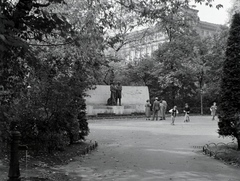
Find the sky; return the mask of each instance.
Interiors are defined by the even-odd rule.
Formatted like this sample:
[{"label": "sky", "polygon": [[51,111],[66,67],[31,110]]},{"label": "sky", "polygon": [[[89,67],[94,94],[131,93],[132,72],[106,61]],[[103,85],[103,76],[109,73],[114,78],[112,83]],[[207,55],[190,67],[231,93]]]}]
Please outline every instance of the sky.
[{"label": "sky", "polygon": [[218,10],[215,6],[211,8],[205,5],[194,4],[198,7],[194,8],[199,10],[198,15],[199,16],[201,21],[206,21],[212,23],[219,24],[223,24],[227,23],[228,19],[228,14],[227,12],[230,7],[231,7],[232,3],[232,1],[230,0],[215,0],[214,3],[214,5],[218,4],[222,4],[223,6],[223,8],[221,8]]}]

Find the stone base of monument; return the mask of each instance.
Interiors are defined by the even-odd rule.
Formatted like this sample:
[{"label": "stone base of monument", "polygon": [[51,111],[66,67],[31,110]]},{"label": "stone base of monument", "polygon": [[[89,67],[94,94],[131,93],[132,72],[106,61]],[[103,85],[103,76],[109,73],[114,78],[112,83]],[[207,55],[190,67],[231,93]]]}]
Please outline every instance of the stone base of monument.
[{"label": "stone base of monument", "polygon": [[136,113],[144,113],[145,108],[144,105],[128,105],[116,106],[98,105],[87,105],[86,113],[91,116],[95,115],[126,115]]}]

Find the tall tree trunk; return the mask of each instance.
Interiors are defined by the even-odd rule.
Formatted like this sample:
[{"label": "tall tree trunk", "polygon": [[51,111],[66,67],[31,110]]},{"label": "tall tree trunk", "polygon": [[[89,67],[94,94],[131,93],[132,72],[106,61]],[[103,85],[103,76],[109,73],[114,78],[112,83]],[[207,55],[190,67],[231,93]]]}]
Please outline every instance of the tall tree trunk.
[{"label": "tall tree trunk", "polygon": [[172,83],[172,101],[174,107],[175,105],[175,90],[174,83]]},{"label": "tall tree trunk", "polygon": [[240,151],[240,112],[238,112],[237,115],[238,116],[236,128],[237,129],[237,133],[238,133],[236,137],[237,139],[237,143],[238,145],[237,150]]},{"label": "tall tree trunk", "polygon": [[238,135],[237,140],[237,145],[238,143],[237,147],[237,150],[240,151],[240,135]]}]

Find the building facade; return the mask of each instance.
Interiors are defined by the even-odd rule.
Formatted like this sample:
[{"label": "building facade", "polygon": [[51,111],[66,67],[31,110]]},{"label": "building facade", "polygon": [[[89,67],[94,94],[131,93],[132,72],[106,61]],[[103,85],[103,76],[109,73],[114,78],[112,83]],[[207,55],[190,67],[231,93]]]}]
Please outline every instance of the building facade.
[{"label": "building facade", "polygon": [[[120,50],[116,52],[112,51],[108,52],[109,53],[113,56],[114,56],[118,59],[122,60],[123,63],[127,64],[132,62],[136,62],[138,60],[142,57],[147,56],[151,56],[151,54],[160,47],[162,43],[168,40],[167,36],[161,31],[157,28],[153,27],[149,28],[146,28],[138,31],[134,31],[128,34],[127,37],[128,43],[125,44]],[[202,37],[211,36],[218,31],[221,25],[211,23],[202,21],[201,22],[198,16],[198,10],[191,9],[192,14],[194,14],[196,18],[195,17],[195,21],[193,24],[194,28],[198,34]]]}]

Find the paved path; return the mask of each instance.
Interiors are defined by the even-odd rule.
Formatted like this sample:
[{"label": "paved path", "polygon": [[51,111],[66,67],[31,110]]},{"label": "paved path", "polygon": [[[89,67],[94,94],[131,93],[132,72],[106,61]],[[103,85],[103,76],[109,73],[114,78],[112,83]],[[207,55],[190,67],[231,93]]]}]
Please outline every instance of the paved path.
[{"label": "paved path", "polygon": [[96,140],[99,144],[98,150],[93,151],[90,155],[85,156],[61,168],[60,169],[73,177],[73,180],[92,181],[98,180],[111,181],[166,181],[170,180],[179,181],[240,181],[240,175],[239,168],[235,168],[202,154],[201,149],[196,149],[196,147],[205,145],[206,143],[231,142],[231,139],[223,139],[218,137],[217,130],[217,121],[211,121],[210,116],[196,116],[191,118],[191,122],[187,123],[183,123],[183,117],[178,117],[175,126],[170,125],[170,117],[165,121],[147,121],[142,118],[136,119],[120,119],[98,120],[90,120],[89,125],[91,132],[88,139]]}]

